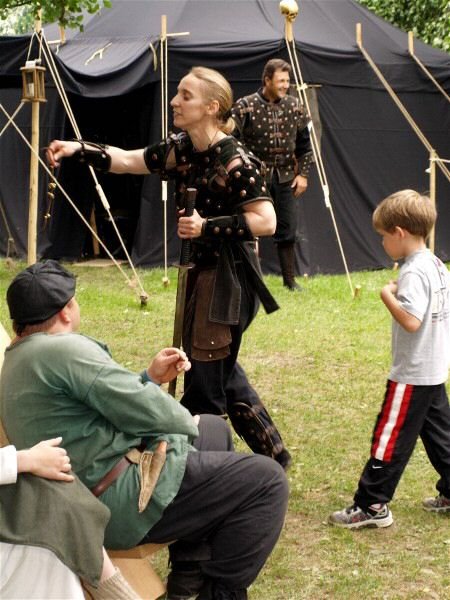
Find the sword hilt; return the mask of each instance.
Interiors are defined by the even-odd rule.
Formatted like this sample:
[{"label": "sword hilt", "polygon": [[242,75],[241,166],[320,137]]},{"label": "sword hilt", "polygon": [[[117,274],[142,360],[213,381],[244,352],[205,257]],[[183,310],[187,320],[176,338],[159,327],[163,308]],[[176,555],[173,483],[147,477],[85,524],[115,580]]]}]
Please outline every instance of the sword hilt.
[{"label": "sword hilt", "polygon": [[[187,187],[185,194],[185,211],[184,216],[188,217],[192,216],[194,212],[197,191],[195,188]],[[180,256],[180,266],[187,266],[189,263],[191,248],[191,239],[186,239],[182,241]]]}]

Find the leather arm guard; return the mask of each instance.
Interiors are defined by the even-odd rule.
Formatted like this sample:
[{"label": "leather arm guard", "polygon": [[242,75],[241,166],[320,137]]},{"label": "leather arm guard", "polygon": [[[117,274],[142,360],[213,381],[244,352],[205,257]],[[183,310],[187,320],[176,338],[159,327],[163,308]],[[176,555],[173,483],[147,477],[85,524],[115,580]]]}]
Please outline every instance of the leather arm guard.
[{"label": "leather arm guard", "polygon": [[246,241],[253,240],[254,237],[243,214],[235,214],[228,216],[223,216],[208,218],[204,221],[202,228],[202,236],[208,239],[230,239],[240,241]]},{"label": "leather arm guard", "polygon": [[308,152],[298,159],[298,163],[297,168],[298,174],[306,178],[308,177],[311,165],[314,161],[312,152]]},{"label": "leather arm guard", "polygon": [[[107,152],[108,147],[104,145],[98,144],[77,139],[75,141],[79,142],[81,147],[72,156],[73,159],[77,160],[81,163],[87,164],[93,167],[95,170],[106,173],[111,169],[111,157]],[[87,143],[90,147],[86,146]]]}]

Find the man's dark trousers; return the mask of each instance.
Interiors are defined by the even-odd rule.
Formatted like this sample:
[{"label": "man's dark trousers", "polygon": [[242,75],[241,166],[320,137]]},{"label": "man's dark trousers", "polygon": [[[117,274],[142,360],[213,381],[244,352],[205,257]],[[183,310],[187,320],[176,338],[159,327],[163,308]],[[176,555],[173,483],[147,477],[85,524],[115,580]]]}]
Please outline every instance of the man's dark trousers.
[{"label": "man's dark trousers", "polygon": [[171,561],[200,561],[202,572],[208,578],[223,585],[230,590],[246,589],[256,578],[272,550],[280,534],[286,512],[288,496],[288,485],[283,469],[272,459],[259,455],[238,454],[230,451],[233,447],[229,428],[222,418],[211,415],[202,415],[199,424],[200,435],[194,444],[200,452],[189,452],[185,474],[179,492],[173,501],[165,510],[161,519],[150,531],[142,542],[165,543],[178,540],[169,547]]}]

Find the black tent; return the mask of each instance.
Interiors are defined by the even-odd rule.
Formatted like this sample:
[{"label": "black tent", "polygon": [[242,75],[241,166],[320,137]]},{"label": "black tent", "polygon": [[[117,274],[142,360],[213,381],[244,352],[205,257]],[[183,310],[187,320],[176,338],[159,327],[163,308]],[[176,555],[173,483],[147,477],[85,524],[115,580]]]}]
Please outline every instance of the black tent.
[{"label": "black tent", "polygon": [[[316,92],[322,132],[322,150],[336,220],[350,269],[376,268],[389,263],[371,226],[371,213],[378,201],[389,193],[406,187],[426,191],[428,187],[428,153],[377,79],[355,44],[355,23],[362,23],[363,43],[440,157],[450,158],[450,112],[448,102],[407,53],[407,36],[351,0],[302,0],[294,28],[303,76]],[[55,55],[84,139],[132,148],[140,147],[160,137],[160,74],[157,62],[162,14],[167,15],[169,32],[191,32],[188,36],[173,37],[169,43],[169,96],[174,92],[177,82],[193,65],[200,64],[220,70],[230,80],[237,98],[258,88],[264,62],[276,56],[287,58],[284,36],[284,20],[279,11],[279,0],[170,0],[113,0],[112,7],[86,19],[84,33],[69,32],[69,40]],[[152,176],[142,178],[108,175],[101,178],[114,215],[136,264],[154,266],[162,264],[162,208],[159,178]],[[0,138],[0,201],[5,210],[8,229],[0,214],[0,253],[6,254],[9,227],[19,252],[25,253],[27,220],[29,151],[11,126]],[[343,266],[330,216],[317,177],[313,172],[308,190],[300,202],[298,258],[302,272],[343,272]],[[67,202],[57,195],[47,227],[44,231],[47,177],[43,173],[40,186],[39,255],[76,259],[90,251],[90,236]],[[11,113],[21,100],[19,68],[25,64],[30,37],[4,37],[0,39],[0,101]],[[98,228],[111,249],[120,252],[85,169],[68,162],[61,167],[60,180],[86,216],[96,202]],[[41,146],[45,146],[52,138],[72,135],[52,82],[48,81],[48,101],[41,110]],[[450,260],[450,216],[449,183],[438,171],[437,190],[439,217],[436,233],[436,253],[445,260]],[[450,56],[416,41],[414,51],[445,90],[450,91]],[[175,260],[178,250],[172,205],[169,201],[169,258]],[[261,244],[263,268],[267,271],[277,270],[270,239]],[[19,113],[17,123],[30,136],[30,111],[28,106]],[[48,41],[60,36],[54,26],[44,29]],[[0,131],[7,120],[0,114]]]}]

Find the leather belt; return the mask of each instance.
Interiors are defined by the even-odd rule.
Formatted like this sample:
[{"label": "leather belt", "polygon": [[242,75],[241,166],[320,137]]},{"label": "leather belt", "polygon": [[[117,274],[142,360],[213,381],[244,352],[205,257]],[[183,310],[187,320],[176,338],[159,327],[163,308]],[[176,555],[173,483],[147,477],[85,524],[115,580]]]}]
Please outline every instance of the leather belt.
[{"label": "leather belt", "polygon": [[131,462],[125,455],[119,462],[115,464],[113,468],[92,488],[90,490],[96,497],[100,496],[108,487],[114,483],[119,476],[128,468]]}]

